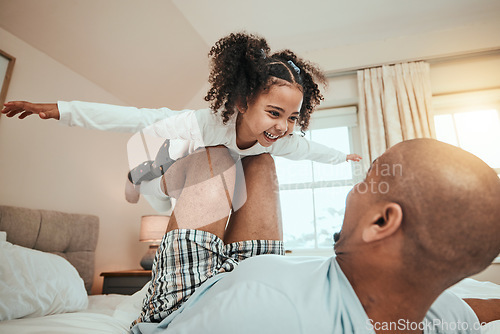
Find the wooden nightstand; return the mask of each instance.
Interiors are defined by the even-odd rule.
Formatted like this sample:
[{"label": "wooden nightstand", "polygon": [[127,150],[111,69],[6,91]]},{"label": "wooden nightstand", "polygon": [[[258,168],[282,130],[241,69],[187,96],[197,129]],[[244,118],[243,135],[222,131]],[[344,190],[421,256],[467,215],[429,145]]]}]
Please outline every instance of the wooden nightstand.
[{"label": "wooden nightstand", "polygon": [[128,270],[126,271],[104,272],[99,275],[104,277],[102,293],[105,294],[118,294],[131,295],[136,292],[140,290],[145,284],[151,280],[151,270]]}]

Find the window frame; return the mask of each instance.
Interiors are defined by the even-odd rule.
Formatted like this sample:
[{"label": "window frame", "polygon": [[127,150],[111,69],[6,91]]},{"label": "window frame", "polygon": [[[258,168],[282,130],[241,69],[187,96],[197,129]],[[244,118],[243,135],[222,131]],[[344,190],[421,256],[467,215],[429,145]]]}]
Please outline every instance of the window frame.
[{"label": "window frame", "polygon": [[[487,89],[472,91],[458,92],[434,95],[432,99],[433,116],[455,114],[466,112],[470,112],[482,110],[495,109],[500,117],[500,88],[495,88],[491,89]],[[500,178],[500,167],[498,168],[493,168]]]},{"label": "window frame", "polygon": [[[361,151],[361,141],[358,120],[357,105],[348,105],[350,106],[333,107],[317,110],[311,116],[310,125],[308,131],[340,127],[347,127],[348,139],[351,152],[345,152],[348,154]],[[333,248],[322,248],[318,247],[317,229],[314,189],[346,186],[353,186],[362,180],[364,176],[359,174],[360,168],[356,168],[351,162],[352,179],[334,180],[328,181],[314,180],[314,174],[313,161],[310,161],[310,167],[312,172],[313,182],[304,182],[279,184],[279,191],[302,189],[310,189],[312,193],[314,234],[315,238],[314,242],[315,246],[312,248],[286,248],[286,255],[333,255]]]}]

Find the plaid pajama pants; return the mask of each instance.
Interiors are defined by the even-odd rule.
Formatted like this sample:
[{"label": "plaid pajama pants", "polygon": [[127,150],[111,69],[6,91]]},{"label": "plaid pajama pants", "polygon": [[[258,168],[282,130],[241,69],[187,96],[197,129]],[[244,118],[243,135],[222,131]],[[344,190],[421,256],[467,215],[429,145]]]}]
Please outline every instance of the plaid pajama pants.
[{"label": "plaid pajama pants", "polygon": [[165,234],[156,254],[152,270],[152,276],[143,305],[141,315],[132,325],[142,322],[160,322],[177,309],[194,293],[195,289],[208,279],[219,273],[232,271],[239,262],[247,258],[259,255],[268,254],[284,255],[283,241],[271,240],[252,240],[233,243],[225,245],[221,239],[209,232],[187,229],[177,229]]}]

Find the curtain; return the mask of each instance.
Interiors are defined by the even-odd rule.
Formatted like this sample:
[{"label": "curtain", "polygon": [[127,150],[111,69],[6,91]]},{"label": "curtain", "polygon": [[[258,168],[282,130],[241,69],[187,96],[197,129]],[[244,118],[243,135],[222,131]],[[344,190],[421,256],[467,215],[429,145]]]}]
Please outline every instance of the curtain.
[{"label": "curtain", "polygon": [[415,62],[413,63],[405,63],[361,70],[357,72],[359,95],[359,118],[363,161],[363,170],[367,170],[371,162],[383,153],[388,148],[402,141],[417,138],[435,138],[434,126],[431,108],[431,92],[430,83],[429,64],[424,62]]}]

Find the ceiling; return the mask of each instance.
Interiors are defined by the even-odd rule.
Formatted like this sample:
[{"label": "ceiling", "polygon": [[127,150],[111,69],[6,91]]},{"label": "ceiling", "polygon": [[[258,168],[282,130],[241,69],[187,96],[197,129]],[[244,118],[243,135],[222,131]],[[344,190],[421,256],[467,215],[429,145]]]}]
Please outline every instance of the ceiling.
[{"label": "ceiling", "polygon": [[182,108],[205,88],[208,71],[207,53],[211,45],[221,37],[231,32],[244,30],[266,36],[272,49],[289,48],[302,54],[314,51],[450,29],[455,29],[500,18],[500,0],[442,0],[438,1],[392,0],[358,0],[354,1],[336,0],[209,0],[105,0],[0,0],[0,27],[88,79],[128,104],[137,106]]}]

